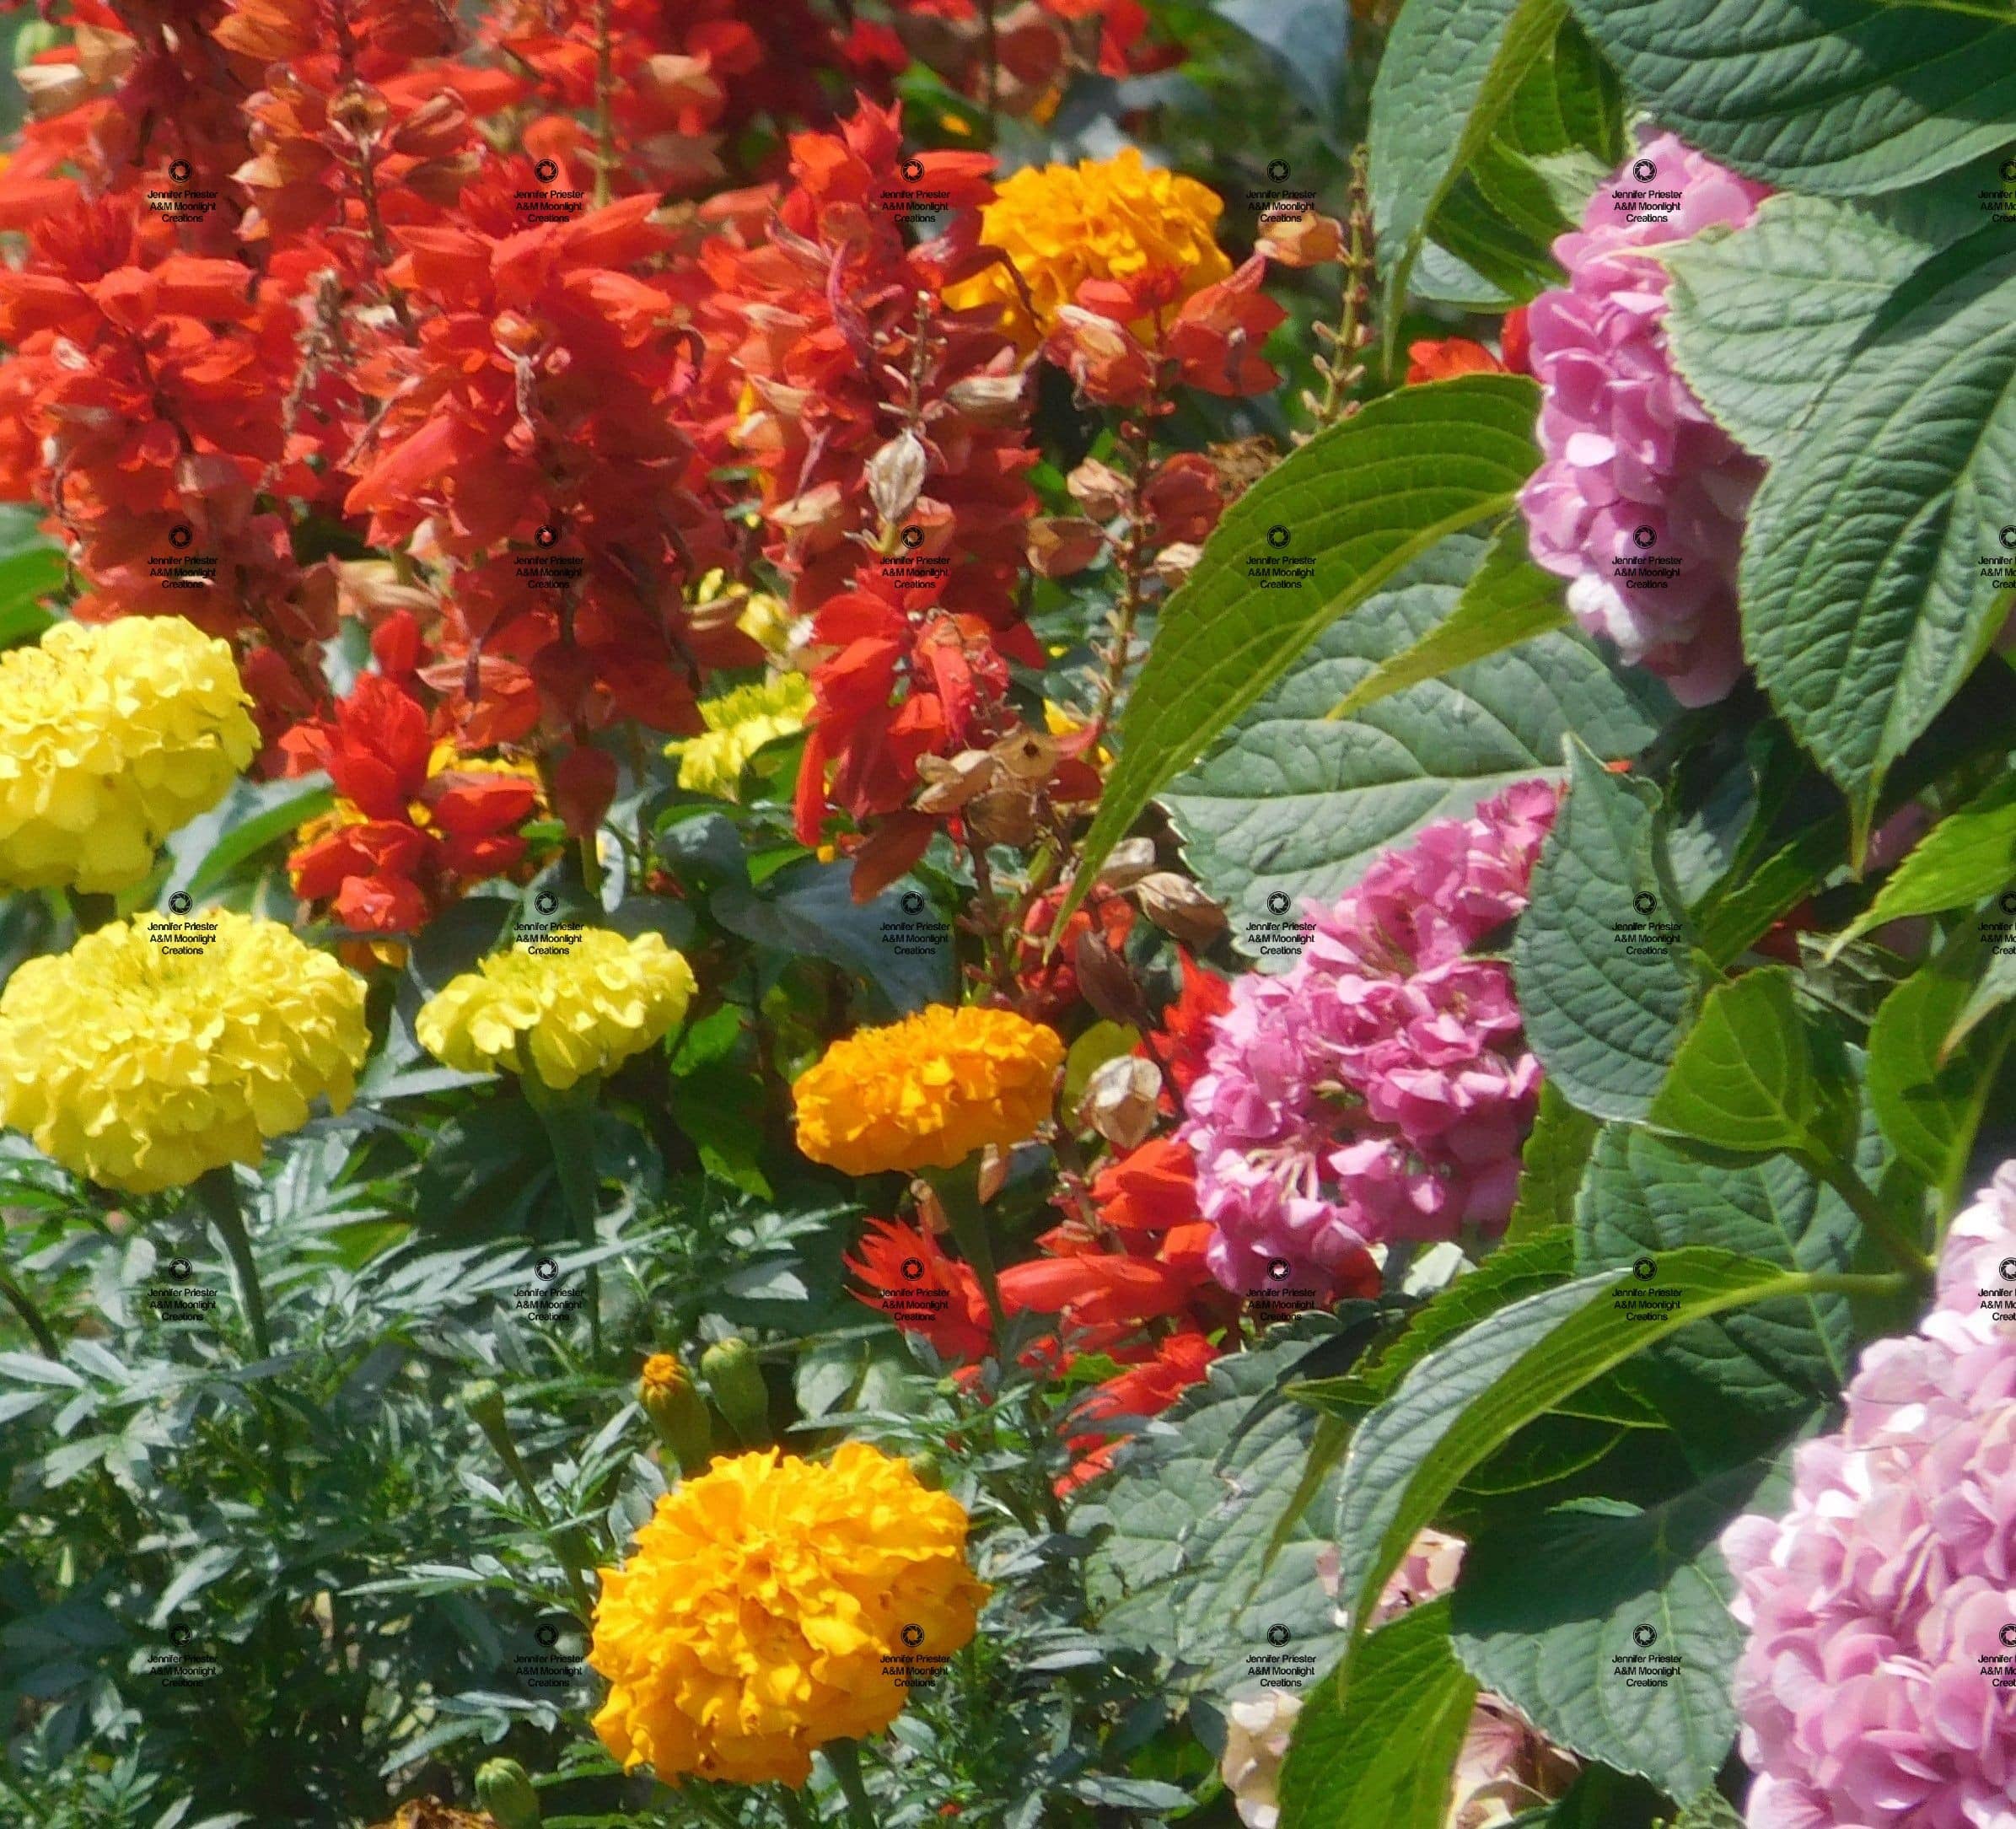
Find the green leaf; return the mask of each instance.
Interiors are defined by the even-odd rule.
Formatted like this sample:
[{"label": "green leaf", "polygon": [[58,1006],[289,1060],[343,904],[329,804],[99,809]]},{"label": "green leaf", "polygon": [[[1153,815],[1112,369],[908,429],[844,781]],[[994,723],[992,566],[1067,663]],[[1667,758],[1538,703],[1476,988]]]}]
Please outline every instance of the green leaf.
[{"label": "green leaf", "polygon": [[[1791,1271],[1825,1273],[1848,1270],[1862,1235],[1857,1219],[1840,1196],[1784,1155],[1736,1165],[1702,1160],[1675,1143],[1634,1127],[1613,1124],[1599,1138],[1576,1208],[1577,1263],[1582,1274],[1632,1267],[1691,1245],[1709,1246]],[[1774,1418],[1772,1428],[1836,1395],[1847,1380],[1854,1335],[1848,1303],[1839,1294],[1811,1292],[1696,1322],[1652,1349],[1637,1367],[1669,1369],[1691,1391],[1712,1391],[1739,1417]]]},{"label": "green leaf", "polygon": [[[1089,886],[1101,862],[1157,792],[1260,697],[1325,629],[1447,534],[1507,511],[1537,460],[1531,433],[1538,390],[1520,376],[1470,375],[1391,393],[1309,442],[1244,494],[1225,514],[1188,580],[1168,601],[1120,726],[1122,750],[1083,849],[1072,899]],[[1274,557],[1313,562],[1313,575],[1292,589],[1270,588],[1261,566]]]},{"label": "green leaf", "polygon": [[1519,781],[1560,776],[1564,736],[1572,729],[1609,754],[1634,754],[1654,734],[1653,695],[1612,673],[1590,643],[1572,631],[1542,635],[1517,648],[1470,663],[1443,680],[1424,680],[1343,720],[1327,714],[1379,664],[1449,619],[1486,547],[1473,535],[1449,538],[1319,638],[1313,651],[1241,722],[1228,741],[1161,797],[1185,841],[1187,858],[1202,881],[1242,920],[1266,917],[1270,895],[1332,900],[1352,884],[1382,849],[1404,842],[1431,820],[1469,815],[1478,802]]},{"label": "green leaf", "polygon": [[2004,776],[1976,798],[1933,826],[1890,874],[1870,907],[1836,938],[1829,949],[1831,957],[1858,936],[1891,920],[1972,906],[2016,882],[2016,776]]},{"label": "green leaf", "polygon": [[1223,1695],[1250,1686],[1249,1660],[1270,1654],[1270,1628],[1286,1629],[1293,1652],[1327,1665],[1342,1643],[1319,1570],[1336,1502],[1337,1472],[1334,1464],[1306,1491],[1301,1479],[1323,1420],[1282,1389],[1338,1348],[1335,1321],[1312,1315],[1255,1348],[1215,1361],[1207,1378],[1123,1450],[1116,1471],[1070,1514],[1074,1533],[1100,1533],[1085,1573],[1102,1638],[1156,1654],[1185,1667],[1181,1681]]},{"label": "green leaf", "polygon": [[1688,1803],[1673,1823],[1672,1829],[1745,1829],[1744,1815],[1717,1791],[1707,1789]]},{"label": "green leaf", "polygon": [[[1648,1108],[1673,1057],[1695,988],[1694,970],[1684,955],[1685,917],[1656,838],[1657,792],[1648,783],[1610,773],[1579,740],[1570,745],[1570,791],[1533,872],[1530,903],[1521,918],[1513,950],[1514,979],[1529,1038],[1548,1074],[1573,1105],[1599,1117],[1637,1118]],[[1678,937],[1651,931],[1653,922],[1680,928]]]},{"label": "green leaf", "polygon": [[0,557],[0,648],[36,639],[57,619],[42,605],[42,599],[62,586],[66,568],[62,553],[53,547],[33,547]]},{"label": "green leaf", "polygon": [[905,897],[917,893],[908,881],[895,884],[864,905],[852,901],[849,865],[804,859],[786,866],[754,889],[731,883],[715,890],[709,901],[710,912],[723,927],[787,958],[804,955],[831,960],[860,977],[887,1011],[900,1014],[947,998],[952,992],[954,959],[949,932],[934,940],[917,931],[924,904],[906,904]]},{"label": "green leaf", "polygon": [[1400,12],[1379,63],[1370,102],[1368,135],[1371,191],[1376,244],[1384,286],[1390,356],[1401,314],[1396,309],[1430,219],[1511,105],[1529,69],[1548,51],[1566,12],[1562,0],[1411,0]]},{"label": "green leaf", "polygon": [[1949,1049],[1948,1038],[1961,1023],[1986,948],[1978,924],[1958,928],[1932,959],[1886,997],[1869,1031],[1868,1079],[1870,1103],[1896,1154],[1949,1203],[1960,1187],[2011,1030],[2008,1019],[1967,1026],[1960,1046]]},{"label": "green leaf", "polygon": [[1956,690],[1995,633],[2008,600],[1986,563],[2016,493],[2016,248],[2005,229],[1990,227],[1936,256],[1916,273],[1821,399],[1796,447],[1772,467],[1750,510],[1739,574],[1745,647],[1774,703],[1802,743],[1849,797],[1859,855],[1886,772]]},{"label": "green leaf", "polygon": [[[1771,1298],[1809,1294],[1814,1279],[1719,1251],[1692,1247],[1666,1255],[1649,1283],[1628,1274],[1603,1274],[1543,1291],[1496,1314],[1488,1327],[1476,1327],[1415,1365],[1393,1397],[1360,1425],[1344,1468],[1338,1523],[1341,1568],[1340,1598],[1360,1631],[1417,1531],[1430,1523],[1468,1474],[1518,1432],[1612,1369],[1693,1321]],[[1639,1299],[1618,1299],[1626,1288],[1641,1293]]]},{"label": "green leaf", "polygon": [[1451,1608],[1454,1654],[1481,1686],[1506,1698],[1551,1739],[1590,1759],[1645,1777],[1675,1795],[1691,1795],[1712,1781],[1732,1746],[1738,1721],[1728,1675],[1743,1649],[1744,1635],[1727,1608],[1734,1584],[1716,1542],[1721,1530],[1753,1493],[1764,1470],[1753,1467],[1698,1486],[1647,1510],[1613,1500],[1581,1500],[1481,1537],[1469,1547]]},{"label": "green leaf", "polygon": [[1465,587],[1454,611],[1427,633],[1359,681],[1328,714],[1332,718],[1346,718],[1421,681],[1442,677],[1454,670],[1570,624],[1562,601],[1562,581],[1535,567],[1526,557],[1523,524],[1514,520],[1501,528],[1477,573]]},{"label": "green leaf", "polygon": [[1824,1069],[1816,1054],[1820,1038],[1795,1000],[1793,973],[1785,967],[1773,966],[1754,971],[1712,990],[1676,1053],[1667,1078],[1648,1110],[1647,1122],[1658,1128],[1722,1149],[1759,1155],[1782,1151],[1823,1160],[1839,1156],[1847,1146],[1855,1122],[1852,1094],[1844,1076]]},{"label": "green leaf", "polygon": [[2007,928],[1997,934],[1997,944],[1983,967],[1982,973],[1948,1031],[1939,1049],[1942,1060],[1960,1047],[1979,1024],[2016,998],[2016,948],[2008,944],[2010,933]]},{"label": "green leaf", "polygon": [[1927,256],[1927,244],[1859,202],[1785,194],[1766,199],[1753,222],[1738,232],[1707,232],[1661,254],[1671,277],[1665,325],[1675,363],[1712,417],[1748,450],[1775,461],[1796,448],[1798,428],[1892,293]]},{"label": "green leaf", "polygon": [[180,889],[201,895],[221,885],[238,865],[293,832],[300,824],[327,810],[334,799],[326,777],[319,774],[263,782],[238,780],[218,805],[169,836],[164,846],[173,862],[161,893]]},{"label": "green leaf", "polygon": [[1747,173],[1788,188],[1835,196],[1893,190],[1961,165],[2007,142],[2016,110],[2016,24],[1885,0],[1573,0],[1577,15],[1649,114],[1688,143]]},{"label": "green leaf", "polygon": [[1551,1079],[1542,1084],[1533,1131],[1524,1146],[1517,1201],[1506,1229],[1506,1243],[1513,1244],[1567,1226],[1572,1221],[1576,1198],[1599,1129],[1597,1120],[1572,1105]]},{"label": "green leaf", "polygon": [[1438,1600],[1411,1610],[1363,1641],[1351,1660],[1310,1692],[1297,1720],[1281,1781],[1279,1829],[1440,1829],[1447,1810],[1453,1767],[1475,1706],[1477,1687],[1454,1659],[1449,1639],[1449,1601]]}]

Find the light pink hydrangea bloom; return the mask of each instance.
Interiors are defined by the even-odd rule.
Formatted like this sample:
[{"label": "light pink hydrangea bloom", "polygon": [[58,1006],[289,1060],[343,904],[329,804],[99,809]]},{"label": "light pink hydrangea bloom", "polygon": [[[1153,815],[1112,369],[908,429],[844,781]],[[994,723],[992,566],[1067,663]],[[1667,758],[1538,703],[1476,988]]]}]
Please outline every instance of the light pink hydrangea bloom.
[{"label": "light pink hydrangea bloom", "polygon": [[1524,1036],[1507,966],[1468,951],[1524,908],[1532,865],[1558,804],[1554,787],[1535,781],[1513,786],[1465,819],[1430,824],[1406,847],[1385,853],[1332,909],[1310,908],[1314,930],[1296,964],[1277,977],[1250,973],[1234,984],[1230,1009],[1214,1019],[1206,1069],[1190,1088],[1181,1137],[1196,1152],[1201,1210],[1217,1229],[1207,1251],[1212,1271],[1228,1288],[1253,1293],[1289,1281],[1324,1284],[1370,1243],[1447,1239],[1501,1229],[1509,1214],[1541,1073]]},{"label": "light pink hydrangea bloom", "polygon": [[1666,133],[1653,138],[1590,199],[1581,229],[1556,239],[1553,251],[1569,275],[1568,287],[1541,293],[1528,312],[1531,368],[1545,390],[1538,432],[1546,460],[1520,494],[1535,562],[1570,581],[1567,605],[1584,628],[1614,642],[1623,659],[1662,675],[1681,702],[1697,706],[1722,697],[1744,671],[1734,585],[1744,518],[1763,470],[1712,422],[1672,363],[1663,330],[1668,278],[1662,263],[1640,250],[1690,237],[1712,225],[1746,223],[1769,187],[1737,176]]},{"label": "light pink hydrangea bloom", "polygon": [[1999,1829],[2016,1822],[2016,1164],[2009,1164],[1953,1227],[1941,1256],[1936,1305],[1914,1335],[1869,1347],[1848,1390],[1844,1429],[1798,1449],[1794,1499],[1782,1520],[1743,1516],[1728,1527],[1722,1547],[1739,1585],[1734,1612],[1751,1634],[1735,1676],[1744,1756],[1756,1773],[1746,1816],[1753,1829]]}]

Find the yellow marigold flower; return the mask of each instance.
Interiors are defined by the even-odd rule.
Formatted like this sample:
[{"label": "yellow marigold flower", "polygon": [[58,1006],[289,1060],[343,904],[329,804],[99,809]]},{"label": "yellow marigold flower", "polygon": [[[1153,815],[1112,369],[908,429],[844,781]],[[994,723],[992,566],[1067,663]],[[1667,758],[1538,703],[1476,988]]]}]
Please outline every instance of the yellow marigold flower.
[{"label": "yellow marigold flower", "polygon": [[1032,323],[1009,275],[997,265],[947,291],[947,302],[960,308],[992,301],[1002,307],[1003,326],[1026,348],[1033,348],[1053,325],[1058,307],[1074,302],[1078,285],[1089,279],[1127,279],[1151,268],[1171,268],[1181,274],[1184,297],[1225,278],[1233,266],[1213,238],[1223,200],[1196,180],[1146,164],[1137,149],[1127,147],[1112,159],[1021,169],[1005,180],[983,210],[981,240],[1005,252],[1029,288],[1037,314]]},{"label": "yellow marigold flower", "polygon": [[833,1045],[794,1086],[798,1148],[808,1156],[857,1176],[883,1170],[955,1166],[972,1153],[990,1144],[1005,1148],[1027,1139],[1050,1113],[1053,1080],[1064,1057],[1063,1043],[1053,1030],[1011,1013],[975,1006],[934,1006],[889,1026],[863,1030]]},{"label": "yellow marigold flower", "polygon": [[623,1567],[602,1571],[589,1661],[612,1686],[593,1724],[626,1770],[647,1762],[664,1781],[690,1775],[736,1783],[805,1783],[816,1746],[881,1731],[904,1707],[906,1680],[927,1676],[971,1638],[986,1590],[964,1560],[968,1519],[954,1498],[923,1487],[907,1463],[861,1443],[845,1443],[825,1465],[766,1451],[718,1461],[709,1472],[661,1497]]},{"label": "yellow marigold flower", "polygon": [[608,929],[559,929],[550,938],[486,958],[478,971],[459,975],[421,1009],[416,1024],[417,1038],[434,1057],[457,1070],[529,1072],[546,1086],[563,1091],[587,1075],[601,1073],[661,1039],[683,1015],[696,986],[687,960],[653,932],[630,939]]},{"label": "yellow marigold flower", "polygon": [[301,1127],[318,1096],[345,1110],[368,1047],[363,982],[273,921],[208,909],[180,920],[152,917],[110,923],[80,939],[69,952],[21,964],[0,993],[0,1122],[30,1134],[46,1155],[102,1185],[137,1194],[179,1186],[230,1162],[257,1165],[266,1141]]},{"label": "yellow marigold flower", "polygon": [[701,702],[698,708],[707,729],[704,735],[669,742],[664,753],[680,761],[678,781],[680,788],[735,800],[742,772],[763,745],[802,730],[813,706],[812,691],[802,675],[787,674],[764,682],[739,686],[715,698]]},{"label": "yellow marigold flower", "polygon": [[0,654],[0,880],[18,887],[62,886],[97,894],[128,887],[147,875],[161,838],[217,803],[260,746],[230,647],[179,617],[134,616],[97,626],[59,621],[45,633],[39,645]]}]

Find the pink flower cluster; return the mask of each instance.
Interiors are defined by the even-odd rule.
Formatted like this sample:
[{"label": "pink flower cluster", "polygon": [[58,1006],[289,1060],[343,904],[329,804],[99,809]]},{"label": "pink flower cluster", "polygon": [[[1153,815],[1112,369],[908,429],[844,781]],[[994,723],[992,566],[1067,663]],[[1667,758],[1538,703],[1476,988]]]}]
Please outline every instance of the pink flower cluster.
[{"label": "pink flower cluster", "polygon": [[1524,908],[1531,867],[1558,804],[1554,788],[1531,781],[1512,787],[1466,818],[1430,824],[1406,847],[1384,854],[1333,909],[1311,908],[1314,929],[1297,963],[1278,977],[1249,974],[1233,986],[1231,1008],[1213,1020],[1205,1070],[1191,1086],[1180,1136],[1196,1153],[1201,1210],[1215,1226],[1207,1261],[1226,1287],[1250,1293],[1331,1278],[1372,1242],[1450,1239],[1465,1229],[1492,1232],[1508,1218],[1541,1073],[1524,1039],[1508,968],[1469,950]]},{"label": "pink flower cluster", "polygon": [[1556,239],[1553,251],[1569,275],[1568,287],[1538,297],[1528,313],[1531,368],[1545,388],[1538,434],[1546,460],[1520,495],[1534,560],[1570,582],[1567,604],[1585,630],[1614,641],[1624,659],[1661,675],[1683,704],[1699,705],[1721,698],[1744,671],[1734,584],[1745,516],[1763,470],[1710,420],[1671,361],[1663,329],[1668,280],[1662,264],[1640,250],[1690,237],[1712,225],[1746,223],[1769,188],[1734,175],[1668,134],[1653,138],[1590,199],[1582,230]]},{"label": "pink flower cluster", "polygon": [[1756,1773],[1746,1817],[1755,1829],[1988,1829],[2016,1822],[2016,1163],[2010,1163],[1954,1226],[1942,1256],[1936,1305],[1914,1335],[1869,1347],[1848,1390],[1843,1431],[1798,1449],[1793,1504],[1781,1520],[1746,1515],[1728,1526],[1722,1547],[1740,1587],[1734,1611],[1751,1633],[1735,1677],[1745,1758]]}]

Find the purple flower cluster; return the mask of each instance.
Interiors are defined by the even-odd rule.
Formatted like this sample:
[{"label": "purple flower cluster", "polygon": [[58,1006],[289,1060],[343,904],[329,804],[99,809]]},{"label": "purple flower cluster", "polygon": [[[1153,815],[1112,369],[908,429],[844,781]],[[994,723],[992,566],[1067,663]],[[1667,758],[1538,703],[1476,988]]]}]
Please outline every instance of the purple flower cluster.
[{"label": "purple flower cluster", "polygon": [[1769,188],[1736,175],[1667,134],[1653,138],[1590,199],[1582,229],[1556,239],[1553,251],[1570,276],[1567,288],[1542,293],[1528,313],[1531,368],[1545,388],[1538,434],[1546,460],[1520,495],[1535,562],[1570,581],[1567,606],[1587,631],[1611,639],[1625,659],[1664,677],[1681,702],[1696,706],[1723,697],[1744,670],[1734,586],[1744,518],[1763,470],[1712,422],[1671,361],[1663,330],[1668,278],[1661,262],[1641,251],[1722,224],[1745,224]]},{"label": "purple flower cluster", "polygon": [[1465,819],[1433,823],[1405,847],[1384,853],[1333,909],[1311,908],[1314,929],[1297,963],[1278,977],[1250,974],[1234,984],[1230,1009],[1214,1019],[1205,1070],[1190,1088],[1181,1137],[1196,1153],[1201,1209],[1216,1229],[1207,1252],[1212,1273],[1228,1288],[1252,1293],[1296,1274],[1324,1285],[1370,1243],[1442,1239],[1502,1228],[1509,1213],[1541,1073],[1525,1042],[1508,968],[1469,950],[1525,907],[1531,868],[1558,804],[1554,788],[1535,781],[1514,785]]},{"label": "purple flower cluster", "polygon": [[1937,1304],[1915,1334],[1868,1348],[1849,1388],[1844,1429],[1797,1450],[1793,1503],[1782,1520],[1740,1517],[1724,1532],[1723,1548],[1740,1586],[1734,1611],[1751,1633],[1735,1678],[1745,1757],[1756,1773],[1746,1817],[1755,1829],[1983,1829],[2016,1823],[2016,1164],[2008,1164],[1953,1228],[1942,1255]]}]

